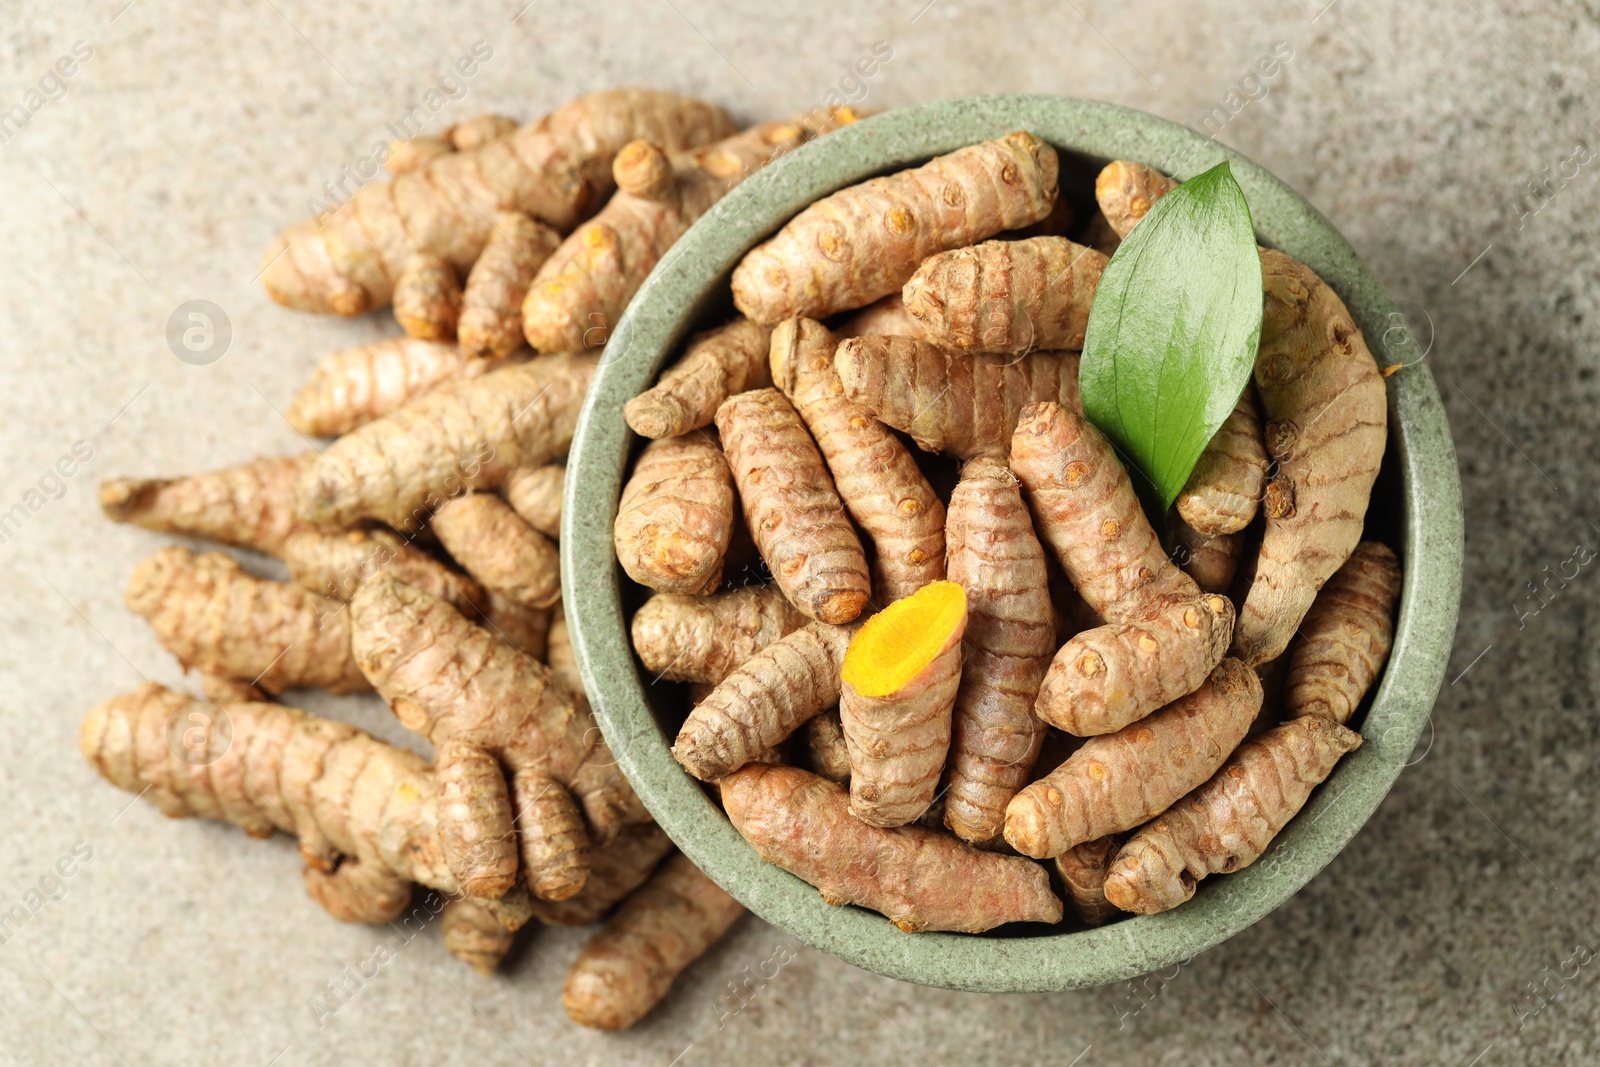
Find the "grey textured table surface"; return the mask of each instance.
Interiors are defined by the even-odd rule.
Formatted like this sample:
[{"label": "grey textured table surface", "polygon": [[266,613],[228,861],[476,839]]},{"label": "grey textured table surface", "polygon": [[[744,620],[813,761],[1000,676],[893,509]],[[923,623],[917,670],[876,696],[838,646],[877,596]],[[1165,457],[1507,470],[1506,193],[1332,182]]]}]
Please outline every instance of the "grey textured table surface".
[{"label": "grey textured table surface", "polygon": [[[21,906],[0,948],[0,1061],[33,1064],[619,1063],[1216,1064],[1574,1064],[1600,1062],[1600,901],[1597,896],[1596,576],[1545,579],[1600,549],[1594,502],[1600,108],[1595,104],[1600,21],[1592,5],[1466,0],[1416,6],[1348,0],[1263,4],[978,3],[918,0],[877,5],[643,0],[625,5],[500,2],[321,5],[289,0],[195,7],[145,0],[29,5],[0,28],[1,291],[0,513],[22,503],[27,521],[3,531],[0,784],[10,802],[0,840],[0,913]],[[169,821],[98,779],[76,753],[77,726],[88,707],[149,677],[176,684],[181,673],[119,598],[131,566],[163,539],[100,519],[94,486],[110,475],[174,473],[305,447],[279,414],[318,355],[393,331],[379,316],[345,323],[276,308],[253,280],[266,241],[362,155],[479,40],[494,53],[436,117],[440,124],[488,109],[531,117],[585,89],[638,83],[702,94],[753,120],[818,104],[876,40],[894,53],[865,87],[869,106],[1004,89],[1107,98],[1212,129],[1290,182],[1338,224],[1391,288],[1430,354],[1460,450],[1468,522],[1466,588],[1460,633],[1432,729],[1376,818],[1317,880],[1265,921],[1161,981],[1062,995],[978,997],[889,982],[803,949],[736,1012],[729,994],[789,939],[751,918],[717,946],[633,1032],[603,1036],[570,1025],[558,997],[583,931],[538,929],[503,976],[481,979],[449,959],[433,930],[416,937],[369,981],[347,979],[392,932],[334,924],[303,895],[292,841],[255,842],[227,825]],[[205,367],[176,360],[164,338],[169,314],[194,298],[219,304],[232,324],[227,353]],[[395,741],[404,734],[375,700],[304,699]],[[339,1012],[319,1017],[307,1004],[331,981],[351,990]],[[1275,46],[1293,55],[1270,82],[1244,80]],[[29,896],[75,847],[74,876]],[[62,480],[47,472],[75,449],[93,455]],[[82,61],[69,79],[46,77],[75,44]],[[19,102],[27,125],[3,124]]]}]

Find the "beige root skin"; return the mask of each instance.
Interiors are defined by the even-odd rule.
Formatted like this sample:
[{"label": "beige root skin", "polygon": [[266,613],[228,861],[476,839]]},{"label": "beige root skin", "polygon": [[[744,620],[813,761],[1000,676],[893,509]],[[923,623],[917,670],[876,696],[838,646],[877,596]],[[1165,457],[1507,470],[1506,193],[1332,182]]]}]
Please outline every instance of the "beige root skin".
[{"label": "beige root skin", "polygon": [[[113,785],[144,798],[171,818],[198,816],[228,821],[260,839],[282,830],[299,838],[308,891],[329,913],[346,922],[391,922],[404,912],[414,882],[435,889],[450,900],[462,892],[441,855],[434,774],[419,756],[375,739],[355,728],[277,704],[234,702],[219,706],[150,683],[92,709],[83,723],[79,744],[84,757]],[[527,894],[519,891],[489,905],[490,915],[514,931],[533,915]],[[197,725],[205,732],[193,745]]]},{"label": "beige root skin", "polygon": [[1282,654],[1322,586],[1347,559],[1361,537],[1364,517],[1385,449],[1387,425],[1386,391],[1383,379],[1361,333],[1338,296],[1306,266],[1276,251],[1261,251],[1266,300],[1255,379],[1267,419],[1266,444],[1277,471],[1266,487],[1263,506],[1267,521],[1254,582],[1240,612],[1233,653],[1253,666]]},{"label": "beige root skin", "polygon": [[807,721],[804,727],[804,750],[807,769],[828,780],[848,787],[850,776],[850,756],[843,730],[840,712],[836,708],[818,714]]},{"label": "beige root skin", "polygon": [[482,609],[486,602],[484,589],[472,579],[449,568],[399,535],[382,528],[335,533],[302,532],[289,537],[282,554],[292,582],[314,593],[348,602],[362,583],[378,573],[387,571],[401,580],[443,598],[469,614]]},{"label": "beige root skin", "polygon": [[415,339],[430,341],[447,341],[455,339],[463,297],[462,290],[454,268],[441,257],[425,254],[415,254],[407,260],[396,282],[393,297],[393,311],[396,319],[407,335]]},{"label": "beige root skin", "polygon": [[746,586],[708,596],[657,594],[637,611],[631,623],[632,647],[654,679],[716,684],[770,644],[807,624],[809,620],[791,605],[775,585]]},{"label": "beige root skin", "polygon": [[402,336],[334,353],[322,360],[308,383],[297,394],[286,413],[289,423],[302,433],[312,436],[340,436],[391,412],[447,380],[474,377],[507,366],[505,361],[472,359],[454,344],[419,340]]},{"label": "beige root skin", "polygon": [[629,578],[658,592],[703,595],[715,592],[721,581],[725,556],[731,539],[736,513],[732,472],[718,442],[709,434],[695,433],[648,442],[622,490],[612,537],[617,558]]},{"label": "beige root skin", "polygon": [[407,140],[391,142],[389,157],[384,164],[392,176],[397,177],[420,170],[440,156],[456,151],[453,145],[444,137],[420,135]]},{"label": "beige root skin", "polygon": [[1121,242],[1121,238],[1113,228],[1102,212],[1096,211],[1085,224],[1077,236],[1078,243],[1093,248],[1108,258],[1114,255]]},{"label": "beige root skin", "polygon": [[971,843],[987,842],[1001,833],[1006,805],[1027,780],[1047,731],[1033,712],[1033,702],[1056,647],[1044,550],[1035,535],[1016,478],[999,463],[969,463],[951,498],[947,523],[948,577],[967,590],[968,614],[961,682],[954,707],[952,740],[945,775],[945,824],[959,837]]},{"label": "beige root skin", "polygon": [[1011,922],[1058,922],[1062,916],[1062,902],[1051,892],[1045,868],[1024,858],[979,851],[942,832],[919,827],[877,828],[850,816],[848,796],[842,787],[797,768],[753,764],[721,780],[722,801],[731,822],[765,859],[817,887],[830,905],[855,904],[876,910],[905,931],[939,930],[980,932]]},{"label": "beige root skin", "polygon": [[902,291],[907,312],[917,321],[919,336],[933,344],[961,350],[1016,354],[1037,350],[1077,350],[1082,349],[1091,302],[1108,259],[1100,253],[1062,238],[1045,236],[1019,240],[996,240],[935,255],[924,261]]},{"label": "beige root skin", "polygon": [[482,975],[492,975],[513,946],[515,933],[499,922],[492,911],[473,898],[462,897],[446,901],[440,915],[441,935],[447,950]]},{"label": "beige root skin", "polygon": [[1127,161],[1113,161],[1100,171],[1096,181],[1096,199],[1107,222],[1119,238],[1126,238],[1136,224],[1145,216],[1156,201],[1176,187],[1179,183],[1145,164]]},{"label": "beige root skin", "polygon": [[409,256],[419,252],[440,256],[460,272],[469,269],[491,234],[490,218],[499,210],[519,210],[564,232],[595,209],[611,187],[611,162],[627,142],[643,137],[677,150],[716,140],[733,132],[732,123],[720,109],[682,96],[637,89],[619,89],[584,95],[540,119],[472,150],[443,154],[421,169],[388,182],[368,182],[346,203],[316,220],[307,220],[287,228],[263,254],[262,282],[277,303],[300,310],[354,316],[388,305],[395,282]]},{"label": "beige root skin", "polygon": [[888,696],[870,697],[859,693],[848,681],[841,683],[840,718],[850,760],[850,814],[874,827],[900,827],[921,817],[934,800],[951,739],[952,711],[962,672],[962,635],[967,621],[964,614],[931,662],[911,680]]},{"label": "beige root skin", "polygon": [[1066,903],[1083,923],[1091,927],[1101,925],[1119,914],[1120,910],[1105,897],[1104,884],[1114,857],[1125,839],[1124,835],[1116,834],[1083,843],[1064,852],[1053,861],[1065,891]]},{"label": "beige root skin", "polygon": [[1175,502],[1178,513],[1187,524],[1203,535],[1216,536],[1240,533],[1257,515],[1266,478],[1268,460],[1252,389],[1247,388],[1230,414],[1208,444]]},{"label": "beige root skin", "polygon": [[695,337],[681,358],[662,373],[656,385],[625,403],[624,416],[631,429],[647,438],[678,436],[712,424],[718,407],[732,395],[771,386],[768,357],[771,329],[739,316],[728,324]]},{"label": "beige root skin", "polygon": [[1048,402],[1025,409],[1012,441],[1011,465],[1025,487],[1038,529],[1088,606],[1107,623],[1074,636],[1056,654],[1040,689],[1034,712],[1047,723],[1080,736],[1113,733],[1199,687],[1222,658],[1232,631],[1233,607],[1223,595],[1203,594],[1193,581],[1168,560],[1111,445],[1085,418]]},{"label": "beige root skin", "polygon": [[561,238],[555,230],[520,212],[498,212],[494,217],[492,234],[466,279],[457,331],[461,348],[475,358],[496,358],[508,356],[524,344],[520,308],[533,278],[559,245]]},{"label": "beige root skin", "polygon": [[265,692],[250,682],[210,673],[201,672],[198,679],[200,690],[207,700],[220,704],[236,702],[266,702],[269,698]]},{"label": "beige root skin", "polygon": [[821,456],[799,414],[777,389],[765,389],[733,396],[718,409],[716,421],[742,504],[747,526],[782,591],[799,610],[818,621],[840,624],[853,620],[866,604],[872,590],[865,554]]},{"label": "beige root skin", "polygon": [[98,492],[101,509],[109,518],[160,532],[194,536],[281,557],[286,540],[295,533],[313,528],[296,516],[293,505],[294,486],[320,461],[316,452],[310,451],[293,456],[260,458],[244,464],[171,479],[114,479],[102,483]]},{"label": "beige root skin", "polygon": [[1399,562],[1392,550],[1377,542],[1361,542],[1340,570],[1324,585],[1300,629],[1300,637],[1292,653],[1287,678],[1287,716],[1320,715],[1342,725],[1348,722],[1386,661],[1393,640],[1393,615],[1403,579]]},{"label": "beige root skin", "polygon": [[1360,736],[1321,716],[1308,716],[1288,722],[1244,743],[1210,780],[1132,836],[1114,860],[1105,884],[1106,897],[1124,911],[1147,914],[1168,910],[1191,899],[1198,881],[1214,873],[1230,873],[1250,865],[1262,854],[1279,831],[1301,810],[1313,789],[1329,776],[1340,757],[1362,744]]},{"label": "beige root skin", "polygon": [[769,325],[799,315],[820,319],[841,311],[862,307],[901,288],[928,256],[1041,220],[1049,214],[1057,198],[1057,157],[1053,148],[1021,130],[1003,138],[960,149],[924,165],[844,189],[808,206],[773,237],[747,254],[733,272],[734,304],[749,318]]},{"label": "beige root skin", "polygon": [[540,466],[519,468],[508,476],[502,490],[504,497],[518,515],[533,528],[551,538],[559,538],[566,468],[564,463],[553,463]]},{"label": "beige root skin", "polygon": [[463,152],[473,151],[496,139],[516,131],[520,125],[516,120],[506,116],[490,113],[484,113],[453,125],[445,131],[444,137],[456,151]]},{"label": "beige root skin", "polygon": [[1200,533],[1174,513],[1169,518],[1169,531],[1174,545],[1172,557],[1174,563],[1197,584],[1203,592],[1226,594],[1232,585],[1244,546],[1245,535],[1241,533],[1210,535]]},{"label": "beige root skin", "polygon": [[896,292],[877,301],[850,316],[840,323],[835,333],[839,339],[864,336],[891,336],[918,337],[918,324],[908,311],[901,293]]},{"label": "beige root skin", "polygon": [[813,622],[765,647],[727,676],[689,715],[673,744],[673,755],[690,774],[703,781],[713,781],[737,769],[789,736],[810,717],[840,701],[840,669],[853,629]]},{"label": "beige root skin", "polygon": [[607,1030],[626,1029],[646,1015],[666,994],[677,975],[697,959],[745,913],[744,908],[680,854],[667,861],[620,909],[583,948],[569,973],[563,991],[563,1003],[570,1018],[581,1025]]},{"label": "beige root skin", "polygon": [[490,493],[469,493],[447,501],[434,513],[431,528],[447,552],[479,582],[525,608],[548,609],[560,598],[559,553],[554,543],[524,522],[501,497]]},{"label": "beige root skin", "polygon": [[661,147],[644,140],[630,143],[617,155],[613,169],[618,192],[594,218],[580,225],[541,269],[523,304],[523,331],[536,351],[580,351],[601,346],[648,274],[683,233],[719,199],[767,162],[806,143],[810,131],[795,122],[765,122],[709,146],[672,156]]},{"label": "beige root skin", "polygon": [[890,426],[909,434],[923,451],[947,453],[961,459],[983,456],[1005,459],[1021,410],[1029,403],[1052,400],[1075,411],[1079,408],[1077,354],[1034,352],[1020,358],[957,352],[940,348],[918,338],[862,337],[841,341],[836,354],[836,366],[847,397]]},{"label": "beige root skin", "polygon": [[289,584],[255,578],[224,553],[197,554],[182,545],[170,545],[136,565],[124,595],[127,607],[147,619],[160,642],[184,667],[251,683],[274,695],[290,688],[321,688],[338,694],[369,690],[351,651],[350,619],[344,604]]},{"label": "beige root skin", "polygon": [[1159,814],[1210,777],[1245,736],[1262,703],[1262,688],[1254,671],[1235,660],[1224,660],[1200,688],[1152,715],[1113,734],[1090,738],[1056,769],[1019,792],[1006,809],[1005,838],[1018,852],[1041,859],[1056,856],[1079,844],[1139,826]]},{"label": "beige root skin", "polygon": [[597,921],[644,883],[663,858],[673,851],[672,842],[662,830],[652,823],[625,827],[610,844],[590,851],[590,875],[579,893],[560,901],[533,900],[532,912],[539,921],[548,925],[584,926]]},{"label": "beige root skin", "polygon": [[846,398],[833,361],[837,340],[821,323],[802,318],[784,321],[773,330],[770,359],[773,381],[793,402],[827,464],[848,514],[872,542],[872,586],[876,599],[884,605],[908,596],[928,583],[945,577],[945,509],[905,444],[867,411]]},{"label": "beige root skin", "polygon": [[[361,587],[350,607],[356,626],[355,651],[364,671],[404,725],[430,740],[441,755],[441,775],[446,771],[445,752],[451,753],[450,767],[468,767],[474,759],[485,771],[472,788],[455,794],[456,806],[440,810],[446,860],[463,886],[480,886],[487,897],[517,871],[516,852],[520,836],[524,879],[536,892],[556,875],[540,859],[558,860],[563,892],[581,888],[577,866],[587,869],[567,840],[576,833],[564,809],[528,804],[529,799],[565,789],[587,817],[588,831],[604,844],[626,823],[646,820],[645,813],[609,753],[591,716],[578,710],[537,663],[464,618],[443,601],[381,574]],[[511,796],[522,802],[513,833]],[[562,817],[540,821],[539,816],[552,812]]]},{"label": "beige root skin", "polygon": [[530,608],[516,602],[498,591],[485,590],[485,605],[478,615],[462,609],[464,613],[517,650],[537,660],[546,658],[550,631],[553,627],[551,610]]},{"label": "beige root skin", "polygon": [[566,620],[563,604],[553,609],[549,632],[547,659],[552,680],[571,698],[581,714],[588,714],[590,707],[570,639],[570,630]]},{"label": "beige root skin", "polygon": [[541,465],[566,453],[594,368],[588,361],[570,356],[547,356],[516,364],[477,378],[446,383],[387,416],[370,423],[335,441],[302,477],[295,490],[295,511],[307,522],[348,528],[367,517],[403,531],[417,529],[446,499],[472,489],[496,489],[518,467]]}]

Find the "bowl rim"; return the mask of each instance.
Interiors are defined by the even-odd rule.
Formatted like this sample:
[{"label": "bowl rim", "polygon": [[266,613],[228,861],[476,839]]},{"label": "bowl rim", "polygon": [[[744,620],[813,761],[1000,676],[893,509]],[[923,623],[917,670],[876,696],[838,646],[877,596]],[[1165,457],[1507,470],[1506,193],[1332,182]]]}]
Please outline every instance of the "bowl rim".
[{"label": "bowl rim", "polygon": [[[1170,967],[1220,943],[1272,911],[1320,871],[1368,820],[1412,755],[1440,688],[1454,636],[1461,588],[1462,528],[1459,477],[1448,425],[1433,378],[1395,305],[1346,239],[1294,190],[1251,160],[1186,126],[1118,105],[1063,96],[1006,94],[957,98],[888,111],[827,135],[761,169],[719,202],[680,239],[646,280],[606,346],[582,412],[569,456],[560,542],[564,604],[575,656],[605,740],[639,797],[681,851],[747,908],[799,940],[846,962],[892,978],[972,992],[1036,992],[1095,986]],[[1225,878],[1209,880],[1192,901],[1165,914],[1131,917],[1108,926],[1015,937],[902,932],[872,910],[827,905],[811,885],[763,861],[670,754],[670,744],[654,718],[631,646],[610,534],[632,436],[621,416],[622,405],[648,384],[720,295],[738,259],[807,204],[843,186],[1019,128],[1082,157],[1140,159],[1185,179],[1227,158],[1249,201],[1259,237],[1311,266],[1345,301],[1381,363],[1408,366],[1387,379],[1391,452],[1404,513],[1401,552],[1406,568],[1390,660],[1363,724],[1364,745],[1348,756],[1256,863]]]}]

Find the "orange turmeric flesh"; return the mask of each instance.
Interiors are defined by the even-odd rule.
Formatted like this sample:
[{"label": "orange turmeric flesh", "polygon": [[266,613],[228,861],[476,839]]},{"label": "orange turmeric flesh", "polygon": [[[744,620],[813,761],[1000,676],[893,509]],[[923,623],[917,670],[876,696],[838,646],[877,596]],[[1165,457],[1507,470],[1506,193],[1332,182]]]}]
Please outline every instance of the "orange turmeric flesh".
[{"label": "orange turmeric flesh", "polygon": [[965,591],[958,583],[943,581],[929,584],[912,596],[901,599],[867,621],[850,645],[842,664],[841,679],[863,697],[880,698],[894,695],[925,670],[948,645],[951,633],[964,622],[966,611]]}]

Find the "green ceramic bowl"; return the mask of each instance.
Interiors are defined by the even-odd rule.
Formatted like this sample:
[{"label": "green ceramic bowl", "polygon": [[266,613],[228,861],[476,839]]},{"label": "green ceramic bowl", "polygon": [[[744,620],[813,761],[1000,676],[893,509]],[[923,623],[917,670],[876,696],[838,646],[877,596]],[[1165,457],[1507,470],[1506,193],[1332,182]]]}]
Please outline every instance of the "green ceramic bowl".
[{"label": "green ceramic bowl", "polygon": [[629,642],[622,574],[613,557],[611,527],[633,439],[621,416],[622,404],[648,386],[686,336],[727,314],[729,272],[745,253],[809,203],[837,189],[1015,129],[1027,129],[1063,150],[1063,193],[1087,206],[1097,165],[1113,158],[1141,159],[1186,179],[1226,157],[1248,197],[1260,240],[1308,263],[1342,295],[1382,364],[1422,360],[1391,300],[1345,239],[1291,188],[1249,160],[1170,121],[1105,103],[1052,96],[997,95],[950,100],[882,114],[821,138],[751,177],[696,224],[649,277],[610,340],[571,448],[561,543],[564,593],[577,658],[609,745],[643,801],[685,854],[753,912],[818,950],[899,980],[974,991],[1047,991],[1101,984],[1164,968],[1218,944],[1275,909],[1327,864],[1369,818],[1413,753],[1440,687],[1457,620],[1462,554],[1458,472],[1444,411],[1426,365],[1410,366],[1388,379],[1391,438],[1368,522],[1370,532],[1398,548],[1407,568],[1392,656],[1361,727],[1366,743],[1346,759],[1259,861],[1242,872],[1207,880],[1192,901],[1173,911],[1088,930],[1065,924],[980,935],[903,933],[875,912],[827,905],[809,884],[761,860],[672,756]]}]

